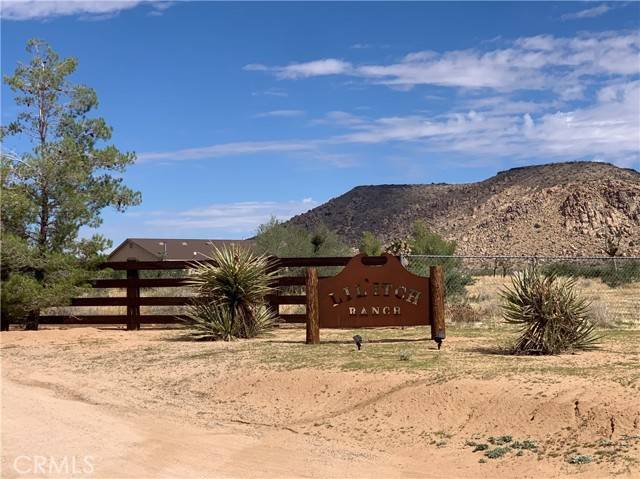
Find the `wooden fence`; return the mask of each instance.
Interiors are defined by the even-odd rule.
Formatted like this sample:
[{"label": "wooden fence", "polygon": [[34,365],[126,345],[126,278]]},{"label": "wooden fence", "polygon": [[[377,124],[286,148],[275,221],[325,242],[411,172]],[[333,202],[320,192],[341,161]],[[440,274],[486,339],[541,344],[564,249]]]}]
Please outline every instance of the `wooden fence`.
[{"label": "wooden fence", "polygon": [[[168,296],[146,297],[140,294],[143,288],[181,287],[186,285],[187,278],[141,278],[140,271],[167,270],[186,270],[194,264],[189,261],[140,261],[131,260],[123,262],[106,262],[100,267],[117,271],[126,271],[126,279],[99,279],[92,281],[92,287],[100,289],[126,289],[126,297],[84,297],[72,299],[71,306],[105,307],[120,306],[126,307],[127,315],[40,315],[39,324],[126,324],[128,330],[140,329],[141,324],[166,324],[179,323],[184,316],[172,314],[141,314],[140,306],[182,306],[188,304],[192,298],[183,296]],[[329,267],[344,267],[352,257],[290,257],[288,258],[273,258],[273,269],[278,270],[285,268]],[[283,322],[290,323],[305,323],[306,314],[280,314],[279,305],[306,305],[306,295],[283,294],[278,292],[267,297],[267,301]],[[275,280],[273,286],[279,289],[291,286],[305,288],[305,276],[278,276]],[[372,265],[380,265],[386,261],[384,257],[368,257],[362,262]]]}]

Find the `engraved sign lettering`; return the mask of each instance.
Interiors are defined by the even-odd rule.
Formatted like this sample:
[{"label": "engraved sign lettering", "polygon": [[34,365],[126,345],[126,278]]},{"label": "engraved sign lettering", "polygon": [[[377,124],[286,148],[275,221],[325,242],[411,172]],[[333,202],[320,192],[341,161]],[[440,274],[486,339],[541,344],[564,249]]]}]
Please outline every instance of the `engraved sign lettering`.
[{"label": "engraved sign lettering", "polygon": [[418,276],[405,269],[397,258],[385,253],[386,261],[383,265],[367,265],[363,263],[364,255],[358,255],[351,259],[344,269],[334,277],[320,279],[318,285],[320,327],[329,328],[352,328],[361,327],[429,325],[429,282],[428,278]]}]

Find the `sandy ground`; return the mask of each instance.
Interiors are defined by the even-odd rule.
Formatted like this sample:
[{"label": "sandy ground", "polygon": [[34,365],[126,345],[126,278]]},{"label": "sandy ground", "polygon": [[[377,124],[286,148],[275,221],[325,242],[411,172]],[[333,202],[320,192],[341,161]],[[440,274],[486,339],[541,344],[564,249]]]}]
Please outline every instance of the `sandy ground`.
[{"label": "sandy ground", "polygon": [[[366,341],[362,352],[356,352],[350,339],[353,332],[321,330],[323,345],[305,346],[303,329],[281,329],[259,340],[231,342],[192,342],[179,330],[148,330],[128,332],[112,329],[75,328],[2,333],[2,477],[198,478],[207,477],[432,477],[436,478],[499,477],[527,478],[556,477],[640,477],[640,331],[610,331],[598,351],[555,357],[509,357],[496,350],[509,336],[501,330],[451,329],[443,351],[424,339],[425,328],[360,330]],[[586,464],[569,463],[578,453],[592,459]],[[484,455],[502,447],[503,457],[494,458]],[[38,471],[34,461],[44,461]]]}]

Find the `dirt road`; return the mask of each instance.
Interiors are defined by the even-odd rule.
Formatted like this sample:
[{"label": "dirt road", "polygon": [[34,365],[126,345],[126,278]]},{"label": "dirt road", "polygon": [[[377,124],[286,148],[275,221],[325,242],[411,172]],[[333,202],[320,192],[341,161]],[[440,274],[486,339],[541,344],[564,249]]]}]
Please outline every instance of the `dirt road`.
[{"label": "dirt road", "polygon": [[[351,477],[422,477],[422,471],[408,467],[391,458],[346,448],[327,447],[287,430],[258,429],[234,425],[214,425],[204,428],[145,415],[116,414],[99,405],[88,404],[80,400],[56,397],[52,391],[42,386],[25,386],[4,378],[2,392],[2,478],[47,477],[154,478],[200,478],[205,477],[228,478],[253,477],[277,478],[294,477],[342,477],[346,470]],[[36,456],[46,457],[47,461],[40,469],[36,470]],[[71,467],[73,457],[75,461],[75,475]],[[67,467],[62,463],[67,456]]]},{"label": "dirt road", "polygon": [[[635,332],[611,334],[599,351],[551,358],[514,358],[492,354],[485,346],[503,335],[489,331],[453,331],[443,351],[424,341],[415,341],[420,332],[410,329],[365,332],[367,341],[361,353],[341,337],[351,332],[325,333],[324,344],[312,348],[300,343],[305,331],[277,331],[264,339],[229,343],[196,343],[185,340],[179,331],[146,331],[134,332],[82,329],[2,333],[2,477],[147,478],[304,478],[466,478],[499,476],[503,478],[610,477],[640,477],[639,334]],[[573,464],[570,457],[583,455],[590,459],[586,464]],[[398,361],[400,352],[410,360]]]}]

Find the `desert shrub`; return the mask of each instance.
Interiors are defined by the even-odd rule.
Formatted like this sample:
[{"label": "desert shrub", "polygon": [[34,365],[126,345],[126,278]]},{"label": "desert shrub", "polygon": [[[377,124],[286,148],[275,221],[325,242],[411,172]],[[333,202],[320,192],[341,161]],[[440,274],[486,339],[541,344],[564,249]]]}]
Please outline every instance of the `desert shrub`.
[{"label": "desert shrub", "polygon": [[[452,306],[459,305],[463,307],[465,306],[471,309],[473,313],[478,319],[473,320],[494,321],[502,317],[502,311],[500,305],[500,299],[497,294],[484,291],[481,291],[474,294],[467,295],[463,300],[452,304]],[[472,318],[471,314],[468,315]]]},{"label": "desert shrub", "polygon": [[584,262],[568,262],[554,263],[542,266],[542,270],[547,273],[559,276],[571,277],[594,278],[599,278],[604,283],[610,287],[616,287],[640,281],[640,261],[634,260],[630,260],[612,259],[600,264],[591,264]]},{"label": "desert shrub", "polygon": [[410,239],[410,245],[413,254],[428,255],[446,255],[450,256],[454,254],[457,246],[455,241],[447,241],[436,233],[430,231],[428,227],[424,221],[418,220],[413,224]]},{"label": "desert shrub", "polygon": [[408,351],[404,350],[406,351],[401,351],[399,355],[399,360],[402,361],[409,361],[412,357],[412,355],[410,351]]},{"label": "desert shrub", "polygon": [[271,272],[269,258],[264,255],[256,255],[249,250],[232,245],[221,249],[214,248],[210,258],[214,264],[196,262],[190,274],[190,285],[196,288],[197,297],[187,311],[187,322],[199,337],[209,337],[213,339],[249,338],[256,336],[269,327],[274,317],[272,312],[265,305],[265,296],[274,291],[270,285],[275,273]]},{"label": "desert shrub", "polygon": [[444,269],[445,288],[447,296],[450,300],[457,300],[466,294],[466,286],[472,283],[472,278],[460,269],[460,261],[457,259],[448,258],[442,262]]},{"label": "desert shrub", "polygon": [[546,274],[534,267],[530,267],[512,276],[512,285],[500,292],[503,302],[503,317],[507,322],[521,327],[521,334],[513,346],[513,354],[556,354],[571,350],[588,349],[593,348],[599,339],[594,333],[594,326],[589,316],[589,303],[575,291],[575,279],[571,278],[562,280],[553,274]]},{"label": "desert shrub", "polygon": [[472,283],[472,279],[470,275],[463,271],[461,260],[453,257],[457,246],[456,241],[447,241],[437,234],[431,231],[423,221],[415,221],[409,241],[412,255],[439,256],[449,256],[440,258],[410,258],[408,269],[417,274],[426,274],[430,266],[442,265],[444,269],[446,295],[448,300],[458,300],[466,294],[466,286]]},{"label": "desert shrub", "polygon": [[324,224],[319,224],[309,231],[309,241],[311,244],[311,256],[340,256],[349,255],[352,253],[352,249],[345,243],[339,235]]},{"label": "desert shrub", "polygon": [[283,257],[337,256],[349,255],[351,250],[337,234],[329,229],[326,225],[321,224],[309,230],[296,225],[281,222],[272,217],[268,222],[259,226],[255,238],[255,248],[258,253]]},{"label": "desert shrub", "polygon": [[[143,270],[139,272],[140,278],[150,279],[163,278],[183,278],[185,275],[185,271],[179,269],[177,270]],[[126,277],[126,272],[124,272],[123,278]]]},{"label": "desert shrub", "polygon": [[445,314],[448,320],[458,323],[475,323],[480,321],[480,316],[476,310],[469,304],[465,301],[458,302],[447,302],[445,309]]},{"label": "desert shrub", "polygon": [[[283,257],[346,256],[351,255],[352,251],[337,234],[329,229],[326,225],[320,224],[309,230],[296,225],[281,222],[272,217],[268,222],[259,226],[255,238],[255,249],[258,253],[272,256]],[[288,268],[280,270],[281,275],[300,276],[304,275],[304,268]],[[320,275],[330,276],[335,274],[341,269],[333,267],[322,267],[317,270]],[[300,288],[291,288],[288,292],[300,294]]]},{"label": "desert shrub", "polygon": [[290,256],[292,257],[309,255],[311,247],[308,234],[303,228],[293,225],[283,223],[272,217],[267,223],[262,224],[258,227],[255,239],[255,248],[258,253],[284,257]]},{"label": "desert shrub", "polygon": [[359,252],[369,256],[377,256],[382,254],[382,250],[383,246],[380,240],[372,233],[368,231],[365,231],[362,236],[358,248]]},{"label": "desert shrub", "polygon": [[587,464],[593,461],[593,460],[592,456],[588,455],[579,454],[575,454],[568,457],[567,460],[570,464]]},{"label": "desert shrub", "polygon": [[510,448],[508,447],[497,447],[493,449],[487,450],[486,451],[484,455],[489,458],[492,459],[496,459],[502,457],[507,454],[510,450]]},{"label": "desert shrub", "polygon": [[617,314],[609,308],[607,304],[603,302],[591,302],[590,315],[591,320],[597,327],[604,328],[614,328],[619,322]]},{"label": "desert shrub", "polygon": [[512,442],[513,438],[511,435],[503,435],[501,436],[492,436],[488,438],[488,442],[494,445],[503,445]]},{"label": "desert shrub", "polygon": [[526,440],[522,441],[516,441],[511,444],[511,447],[515,449],[526,450],[536,450],[538,446],[536,442],[531,440]]}]

